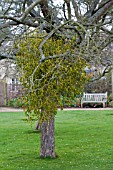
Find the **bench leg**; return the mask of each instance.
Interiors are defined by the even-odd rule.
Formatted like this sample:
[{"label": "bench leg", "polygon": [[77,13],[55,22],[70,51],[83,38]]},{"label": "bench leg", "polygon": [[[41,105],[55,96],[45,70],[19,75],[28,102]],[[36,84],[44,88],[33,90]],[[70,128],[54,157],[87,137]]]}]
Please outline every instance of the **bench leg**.
[{"label": "bench leg", "polygon": [[105,103],[103,103],[103,108],[105,108]]}]

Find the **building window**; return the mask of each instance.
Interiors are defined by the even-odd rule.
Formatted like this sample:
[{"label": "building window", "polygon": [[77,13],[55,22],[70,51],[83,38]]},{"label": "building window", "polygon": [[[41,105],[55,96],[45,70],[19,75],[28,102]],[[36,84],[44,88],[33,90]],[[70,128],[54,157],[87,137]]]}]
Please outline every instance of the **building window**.
[{"label": "building window", "polygon": [[14,78],[12,78],[11,87],[11,91],[18,91],[18,86],[19,82],[18,79]]}]

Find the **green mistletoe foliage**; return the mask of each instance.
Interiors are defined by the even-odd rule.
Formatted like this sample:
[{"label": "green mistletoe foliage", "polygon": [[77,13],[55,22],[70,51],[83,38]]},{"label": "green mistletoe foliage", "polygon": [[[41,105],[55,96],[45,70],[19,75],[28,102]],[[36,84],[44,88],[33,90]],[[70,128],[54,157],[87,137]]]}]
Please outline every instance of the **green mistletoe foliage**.
[{"label": "green mistletoe foliage", "polygon": [[[21,76],[20,80],[22,84],[25,89],[24,106],[25,109],[29,115],[32,113],[36,116],[42,121],[49,118],[54,114],[52,113],[56,113],[57,109],[59,106],[62,108],[61,100],[61,96],[65,96],[69,97],[73,99],[76,94],[80,94],[83,90],[84,86],[88,79],[85,72],[85,68],[87,64],[85,60],[79,56],[75,58],[75,55],[72,55],[73,51],[74,51],[73,46],[74,40],[68,41],[66,40],[50,38],[44,45],[43,48],[43,52],[45,56],[45,60],[43,61],[40,60],[41,58],[38,48],[43,39],[35,35],[35,38],[31,37],[32,38],[24,38],[19,44],[19,51],[20,51],[17,56],[17,64],[21,71]],[[52,56],[56,55],[63,54],[69,50],[70,54],[69,56],[65,56],[53,57]],[[47,57],[50,56],[52,57]]]}]

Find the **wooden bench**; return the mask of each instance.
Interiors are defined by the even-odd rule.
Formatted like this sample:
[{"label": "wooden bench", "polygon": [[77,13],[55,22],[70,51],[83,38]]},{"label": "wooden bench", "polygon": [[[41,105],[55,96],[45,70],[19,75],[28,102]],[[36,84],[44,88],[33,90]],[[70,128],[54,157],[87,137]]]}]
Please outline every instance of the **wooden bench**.
[{"label": "wooden bench", "polygon": [[81,107],[83,107],[83,104],[86,103],[102,103],[104,108],[106,106],[107,98],[107,92],[105,93],[83,93],[83,96],[81,100]]}]

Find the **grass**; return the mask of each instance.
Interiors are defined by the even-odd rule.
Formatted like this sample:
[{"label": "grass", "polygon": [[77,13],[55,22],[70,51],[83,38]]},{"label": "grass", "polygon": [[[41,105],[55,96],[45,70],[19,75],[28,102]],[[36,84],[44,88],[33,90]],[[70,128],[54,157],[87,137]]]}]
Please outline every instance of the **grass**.
[{"label": "grass", "polygon": [[99,111],[58,111],[56,118],[55,132],[56,142],[56,151],[58,158],[52,160],[50,159],[40,159],[39,154],[40,138],[40,134],[34,131],[35,121],[31,126],[25,121],[23,121],[24,117],[24,113],[0,113],[0,170],[61,170],[113,170],[113,111],[111,110]]}]

